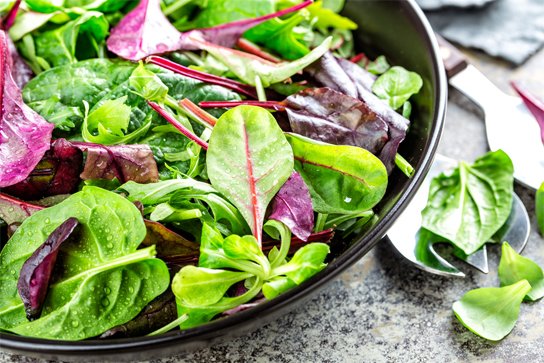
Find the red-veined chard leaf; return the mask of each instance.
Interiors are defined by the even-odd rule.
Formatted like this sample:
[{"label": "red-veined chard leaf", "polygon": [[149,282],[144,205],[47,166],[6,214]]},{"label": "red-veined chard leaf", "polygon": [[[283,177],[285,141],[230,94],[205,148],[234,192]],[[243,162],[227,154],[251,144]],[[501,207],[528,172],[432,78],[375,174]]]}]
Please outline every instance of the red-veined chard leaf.
[{"label": "red-veined chard leaf", "polygon": [[311,234],[314,226],[314,215],[311,197],[308,188],[299,173],[293,172],[289,178],[281,188],[273,199],[271,211],[269,218],[284,223],[291,231],[291,232],[302,240],[306,241]]},{"label": "red-veined chard leaf", "polygon": [[0,42],[2,46],[0,52],[0,167],[0,188],[15,184],[25,179],[38,163],[49,147],[52,131],[55,127],[23,103],[21,91],[12,77],[10,56],[6,33],[0,29]]},{"label": "red-veined chard leaf", "polygon": [[207,154],[207,171],[212,185],[235,205],[246,220],[259,244],[262,240],[262,226],[266,209],[268,204],[291,174],[293,166],[293,154],[283,133],[270,113],[262,108],[249,106],[240,106],[228,111],[219,118],[210,138],[209,146]]},{"label": "red-veined chard leaf", "polygon": [[40,317],[42,307],[48,291],[49,283],[61,244],[68,239],[79,223],[76,218],[69,218],[55,229],[49,236],[42,245],[37,248],[34,252],[24,263],[21,269],[17,286],[20,297],[24,304],[27,317],[30,321]]},{"label": "red-veined chard leaf", "polygon": [[361,147],[377,155],[388,141],[388,124],[381,118],[367,105],[359,100],[328,88],[309,88],[287,98],[283,103],[288,114],[291,128],[295,133],[317,140],[338,145],[351,145]]},{"label": "red-veined chard leaf", "polygon": [[370,152],[362,148],[351,146],[342,146],[327,144],[309,139],[295,134],[285,134],[293,150],[295,161],[295,169],[300,173],[309,189],[312,199],[314,210],[321,213],[332,214],[350,214],[362,212],[370,209],[380,201],[385,193],[388,181],[387,172],[382,162]]},{"label": "red-veined chard leaf", "polygon": [[43,209],[44,207],[26,202],[12,197],[6,194],[0,193],[0,219],[4,220],[8,225],[15,223],[21,223],[28,217],[34,213],[38,211]]}]

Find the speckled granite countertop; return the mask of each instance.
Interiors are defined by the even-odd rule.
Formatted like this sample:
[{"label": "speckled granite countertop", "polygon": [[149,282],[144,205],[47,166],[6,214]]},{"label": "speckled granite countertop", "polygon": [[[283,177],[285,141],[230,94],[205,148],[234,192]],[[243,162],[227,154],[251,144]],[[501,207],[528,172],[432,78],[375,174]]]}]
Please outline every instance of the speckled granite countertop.
[{"label": "speckled granite countertop", "polygon": [[[430,275],[413,267],[400,259],[390,245],[382,243],[307,303],[279,319],[244,337],[181,357],[157,360],[153,363],[204,362],[339,362],[432,362],[473,361],[500,362],[544,362],[544,302],[522,305],[519,320],[513,332],[501,342],[490,343],[472,334],[458,323],[451,310],[451,304],[471,288],[499,285],[496,270],[499,250],[496,245],[489,249],[490,271],[487,275],[468,269],[466,279],[454,279]],[[476,108],[452,91],[445,129],[439,152],[451,157],[472,160],[487,151],[484,124]],[[472,61],[501,88],[510,92],[508,81],[514,79],[522,81],[544,98],[544,49],[524,65],[515,69],[477,53],[470,53]],[[534,216],[534,193],[516,185],[516,191],[524,202],[532,219],[533,231],[524,254],[544,266],[544,239],[537,234]],[[41,360],[0,353],[0,362],[37,363]]]}]

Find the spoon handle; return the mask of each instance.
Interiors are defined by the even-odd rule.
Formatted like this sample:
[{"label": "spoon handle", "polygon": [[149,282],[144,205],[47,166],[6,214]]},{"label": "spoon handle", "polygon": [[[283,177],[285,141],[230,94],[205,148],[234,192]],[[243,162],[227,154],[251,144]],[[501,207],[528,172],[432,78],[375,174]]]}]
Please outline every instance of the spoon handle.
[{"label": "spoon handle", "polygon": [[451,78],[466,68],[468,64],[467,60],[463,53],[442,37],[436,33],[436,36],[440,49],[441,54],[448,78]]}]

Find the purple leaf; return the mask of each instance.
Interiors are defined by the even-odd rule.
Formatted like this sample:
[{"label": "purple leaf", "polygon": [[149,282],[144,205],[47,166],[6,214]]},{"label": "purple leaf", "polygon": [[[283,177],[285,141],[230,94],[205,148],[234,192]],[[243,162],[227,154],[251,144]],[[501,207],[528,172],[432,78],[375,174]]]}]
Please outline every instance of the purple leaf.
[{"label": "purple leaf", "polygon": [[4,220],[8,225],[15,223],[21,223],[28,217],[38,211],[44,209],[44,207],[26,202],[12,197],[6,194],[0,193],[0,219]]},{"label": "purple leaf", "polygon": [[79,223],[76,218],[69,218],[53,231],[47,239],[24,263],[22,267],[17,285],[17,289],[25,307],[26,315],[29,320],[33,320],[39,318],[48,289],[51,276],[61,244],[69,238]]},{"label": "purple leaf", "polygon": [[181,35],[181,46],[183,50],[200,50],[200,45],[191,39],[196,39],[210,42],[223,47],[232,48],[236,45],[238,41],[246,31],[270,19],[283,16],[290,13],[300,10],[312,4],[313,0],[307,0],[300,4],[282,10],[277,12],[254,18],[235,21],[209,28],[197,29],[186,32]]},{"label": "purple leaf", "polygon": [[28,200],[37,199],[49,196],[63,194],[69,194],[75,192],[80,182],[80,175],[83,163],[83,155],[81,151],[64,139],[58,139],[52,143],[50,150],[46,152],[42,159],[26,179],[3,190],[10,194]]},{"label": "purple leaf", "polygon": [[84,180],[99,179],[106,179],[111,180],[116,178],[122,183],[132,180],[138,183],[148,183],[158,181],[158,169],[152,151],[148,145],[138,145],[140,144],[106,146],[97,144],[78,142],[71,143],[79,149],[87,154],[83,171],[79,177]]},{"label": "purple leaf", "polygon": [[24,104],[20,90],[12,77],[10,56],[6,33],[0,29],[0,154],[0,188],[15,184],[25,179],[39,162],[44,154],[49,148],[54,125],[49,123],[34,111]]},{"label": "purple leaf", "polygon": [[156,245],[157,253],[157,257],[162,259],[166,262],[174,262],[181,265],[184,261],[186,264],[190,263],[195,255],[198,256],[200,248],[199,244],[188,240],[175,232],[169,229],[160,223],[144,219],[147,230],[146,238],[142,242],[142,246],[147,246]]},{"label": "purple leaf", "polygon": [[388,140],[388,124],[362,101],[329,88],[310,88],[288,97],[283,103],[288,114],[291,127],[294,132],[312,139],[338,145],[350,145],[362,147],[375,154],[381,151]]},{"label": "purple leaf", "polygon": [[7,39],[8,42],[9,52],[11,56],[9,60],[10,62],[11,73],[14,80],[18,87],[22,89],[30,80],[33,76],[33,72],[30,68],[17,52],[15,45],[9,36]]},{"label": "purple leaf", "polygon": [[125,59],[135,61],[140,60],[150,55],[174,51],[180,49],[180,45],[181,33],[173,26],[162,12],[160,5],[160,0],[140,0],[139,5],[130,12],[113,28],[107,41],[107,46],[110,51]]},{"label": "purple leaf", "polygon": [[12,6],[12,7],[6,16],[2,21],[2,27],[0,27],[6,31],[10,29],[14,22],[21,2],[21,0],[16,0]]},{"label": "purple leaf", "polygon": [[314,226],[314,215],[310,193],[301,176],[297,172],[293,172],[289,178],[281,188],[273,199],[271,213],[269,219],[277,220],[283,223],[290,229],[293,234],[305,242],[311,234]]},{"label": "purple leaf", "polygon": [[540,127],[541,131],[541,139],[544,145],[544,102],[542,101],[532,94],[524,87],[514,82],[511,83],[513,87],[522,99],[526,106],[535,118]]}]

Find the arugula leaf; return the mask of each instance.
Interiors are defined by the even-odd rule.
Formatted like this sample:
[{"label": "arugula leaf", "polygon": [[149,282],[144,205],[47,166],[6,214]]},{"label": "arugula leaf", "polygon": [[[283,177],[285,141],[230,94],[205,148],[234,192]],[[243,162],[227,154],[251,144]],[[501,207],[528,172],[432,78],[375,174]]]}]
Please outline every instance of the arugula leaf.
[{"label": "arugula leaf", "polygon": [[544,296],[544,271],[533,261],[520,255],[505,241],[502,245],[502,254],[498,269],[498,273],[501,285],[501,286],[505,286],[513,284],[526,279],[530,284],[532,288],[524,299],[531,301],[536,301]]},{"label": "arugula leaf", "polygon": [[537,220],[537,224],[539,227],[541,235],[544,235],[544,181],[538,190],[537,190],[535,198],[535,209]]},{"label": "arugula leaf", "polygon": [[373,93],[383,100],[387,100],[392,109],[399,109],[411,96],[418,93],[423,85],[422,78],[417,73],[408,71],[404,68],[399,66],[394,66],[378,77],[372,86]]},{"label": "arugula leaf", "polygon": [[512,331],[518,318],[520,306],[523,299],[531,289],[531,285],[526,280],[522,280],[512,285],[499,288],[480,288],[468,292],[458,301],[453,304],[453,310],[456,316],[465,327],[474,333],[488,340],[497,341],[502,339]]},{"label": "arugula leaf", "polygon": [[513,163],[503,150],[493,151],[479,158],[471,166],[463,162],[449,175],[442,174],[432,180],[427,205],[422,212],[422,227],[446,239],[464,251],[468,255],[476,251],[491,238],[496,231],[502,226],[510,214],[512,201],[513,185]]},{"label": "arugula leaf", "polygon": [[327,144],[316,141],[294,134],[286,134],[288,140],[292,147],[295,159],[295,169],[300,173],[309,189],[312,199],[314,210],[320,213],[333,214],[352,214],[367,211],[379,202],[385,193],[388,181],[387,172],[382,162],[368,151],[358,147],[350,146],[340,146]]},{"label": "arugula leaf", "polygon": [[[169,275],[167,267],[161,260],[154,258],[154,248],[150,247],[140,250],[136,250],[147,233],[139,210],[130,202],[117,194],[94,187],[85,187],[81,191],[56,205],[38,212],[27,218],[14,234],[0,254],[0,271],[4,278],[0,282],[0,327],[18,334],[43,338],[70,340],[79,340],[98,335],[114,326],[124,323],[132,319],[153,299],[165,291],[169,284]],[[62,245],[58,257],[58,265],[67,267],[61,268],[50,286],[41,317],[33,322],[26,322],[23,304],[17,294],[18,273],[13,274],[9,271],[19,271],[23,263],[47,238],[53,230],[69,217],[74,217],[83,225],[79,243],[67,243]]]},{"label": "arugula leaf", "polygon": [[212,185],[235,205],[248,223],[260,246],[262,240],[262,225],[268,204],[290,175],[293,167],[293,154],[282,131],[273,116],[267,111],[259,107],[249,106],[239,106],[228,111],[219,118],[211,134],[207,156],[207,172]]}]

